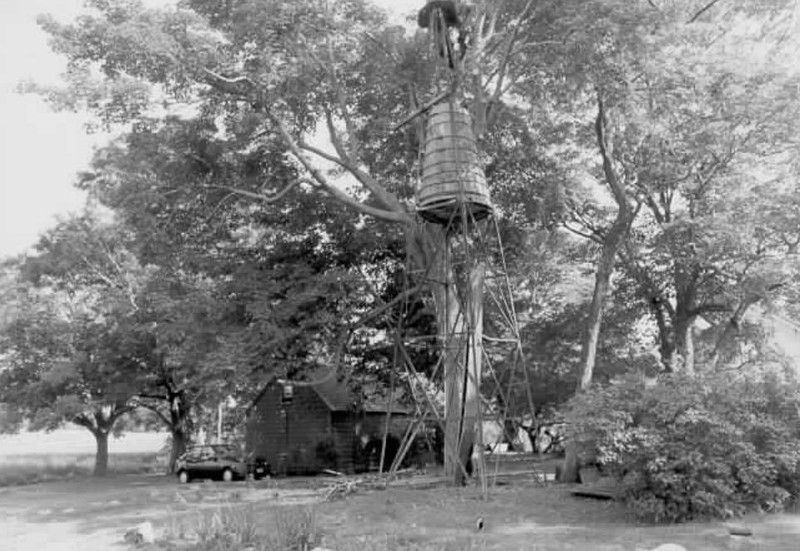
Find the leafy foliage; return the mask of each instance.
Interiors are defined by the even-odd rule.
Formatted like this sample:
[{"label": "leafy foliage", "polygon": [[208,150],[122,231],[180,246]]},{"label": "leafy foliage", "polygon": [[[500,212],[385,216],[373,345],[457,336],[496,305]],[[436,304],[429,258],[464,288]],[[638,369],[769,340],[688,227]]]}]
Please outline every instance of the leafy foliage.
[{"label": "leafy foliage", "polygon": [[640,378],[629,377],[578,395],[569,403],[566,416],[571,425],[584,464],[594,463],[627,485],[625,498],[635,515],[647,520],[675,522],[703,518],[726,518],[752,510],[776,511],[797,500],[800,495],[800,388],[796,380],[787,381],[775,375],[769,374],[761,378],[735,378],[716,376],[665,376],[654,386],[644,385]]},{"label": "leafy foliage", "polygon": [[[449,86],[425,32],[408,33],[365,0],[184,0],[177,8],[151,9],[133,0],[90,0],[90,12],[70,23],[40,18],[55,50],[70,60],[64,89],[30,86],[58,108],[89,110],[99,124],[123,129],[119,138],[99,152],[78,184],[113,213],[115,223],[98,230],[88,218],[63,223],[42,240],[40,254],[24,265],[30,286],[95,297],[103,315],[88,315],[65,329],[38,307],[3,306],[3,316],[19,317],[12,354],[20,368],[6,375],[10,389],[22,389],[42,377],[63,382],[83,357],[56,335],[75,334],[101,358],[108,380],[137,373],[136,401],[157,412],[179,443],[206,409],[232,394],[246,402],[267,376],[300,378],[337,364],[352,378],[391,379],[394,351],[389,342],[393,328],[404,325],[412,362],[423,372],[436,361],[437,305],[429,296],[403,299],[409,284],[426,283],[429,292],[444,281],[415,282],[415,273],[428,273],[442,235],[414,215],[413,194],[420,171],[420,119],[407,121],[408,114]],[[701,11],[693,0],[660,3],[619,0],[477,1],[460,86],[474,120],[506,251],[508,276],[520,318],[535,413],[521,409],[514,414],[544,413],[565,400],[575,386],[591,276],[614,216],[610,200],[639,215],[623,242],[605,252],[605,306],[598,303],[589,318],[598,335],[596,380],[602,383],[623,372],[652,372],[652,348],[659,344],[664,367],[691,366],[698,323],[712,325],[697,339],[699,366],[714,370],[743,355],[742,336],[762,336],[742,316],[754,304],[791,312],[797,300],[797,162],[798,81],[784,0],[712,3]],[[727,434],[737,426],[722,410],[707,404],[702,423],[710,434]],[[486,305],[486,335],[504,338],[501,313]],[[504,384],[501,345],[485,347]],[[77,406],[66,390],[51,401],[66,411]],[[597,108],[604,116],[605,147],[598,147]],[[756,472],[762,468],[745,448],[735,449]],[[50,369],[53,355],[66,359],[59,369]],[[578,245],[560,226],[587,240]],[[615,261],[625,277],[611,278]],[[770,486],[764,477],[749,486]],[[342,359],[340,342],[350,343]]]}]

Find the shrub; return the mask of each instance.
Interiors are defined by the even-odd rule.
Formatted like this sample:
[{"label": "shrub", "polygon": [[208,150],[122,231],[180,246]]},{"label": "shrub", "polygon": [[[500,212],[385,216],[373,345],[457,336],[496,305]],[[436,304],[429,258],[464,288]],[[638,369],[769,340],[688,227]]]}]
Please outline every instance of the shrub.
[{"label": "shrub", "polygon": [[646,520],[677,522],[698,518],[726,518],[752,510],[779,510],[800,496],[800,429],[798,388],[795,383],[770,378],[761,380],[714,375],[672,375],[662,378],[657,385],[647,388],[638,380],[631,378],[619,380],[576,396],[567,404],[566,417],[578,448],[579,461],[584,464],[595,463],[625,484],[625,498],[635,515]]}]

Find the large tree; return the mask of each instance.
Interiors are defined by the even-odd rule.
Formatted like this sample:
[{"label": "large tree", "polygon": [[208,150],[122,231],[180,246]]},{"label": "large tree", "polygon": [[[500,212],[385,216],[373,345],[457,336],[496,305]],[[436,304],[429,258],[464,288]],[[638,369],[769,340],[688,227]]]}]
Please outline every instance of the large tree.
[{"label": "large tree", "polygon": [[[219,164],[185,149],[174,151],[175,156],[190,154],[201,176],[189,184],[194,195],[221,199],[231,193],[268,203],[284,195],[295,186],[346,206],[358,217],[366,216],[397,225],[420,272],[432,274],[425,283],[434,298],[443,343],[461,331],[463,305],[455,294],[454,273],[446,271],[441,257],[447,235],[440,226],[421,222],[409,201],[416,173],[419,143],[412,130],[392,130],[418,104],[440,93],[445,79],[437,79],[438,52],[431,51],[426,35],[406,36],[401,28],[387,26],[384,15],[365,2],[227,2],[192,0],[171,11],[149,10],[134,2],[90,2],[97,11],[67,26],[46,18],[41,23],[51,35],[54,48],[70,58],[70,93],[52,96],[67,107],[90,107],[107,123],[134,123],[134,131],[161,126],[165,120],[152,118],[155,99],[167,105],[185,104],[210,132],[224,136],[230,154]],[[466,78],[461,88],[472,112],[478,136],[490,129],[493,120],[514,114],[499,107],[504,94],[527,73],[534,60],[518,55],[531,45],[524,28],[547,30],[527,3],[509,1],[498,5],[480,5],[468,15],[472,32],[463,62]],[[461,353],[444,360],[449,402],[446,457],[448,473],[457,478],[471,446],[471,421],[478,409],[478,364],[471,363],[471,376],[465,377]],[[461,381],[467,381],[466,423],[461,423]],[[230,168],[246,158],[252,159],[245,174]],[[319,131],[325,134],[332,148],[319,144]],[[324,170],[326,163],[336,170]]]},{"label": "large tree", "polygon": [[[171,466],[191,438],[193,410],[205,403],[218,401],[226,372],[207,358],[219,345],[217,337],[219,304],[216,300],[215,279],[179,268],[175,263],[144,264],[140,258],[149,236],[117,222],[100,220],[97,213],[88,211],[81,216],[65,220],[46,233],[37,246],[37,253],[21,264],[22,275],[37,288],[51,286],[72,296],[89,293],[114,306],[113,330],[119,342],[115,352],[121,361],[103,367],[109,372],[116,368],[128,382],[126,401],[127,407],[144,407],[156,413],[172,434]],[[150,260],[165,260],[169,256],[157,256]]]},{"label": "large tree", "polygon": [[132,399],[137,390],[139,367],[130,354],[128,336],[120,328],[128,314],[128,306],[116,296],[110,296],[95,288],[65,288],[57,285],[41,284],[35,287],[22,284],[16,296],[20,307],[4,328],[3,351],[3,368],[0,374],[3,401],[19,419],[27,419],[34,430],[52,430],[69,421],[89,430],[97,441],[94,475],[101,476],[106,473],[108,464],[108,439],[120,418],[134,408]]},{"label": "large tree", "polygon": [[[642,297],[657,321],[664,364],[667,369],[693,369],[691,328],[694,320],[708,309],[721,308],[718,296],[700,297],[697,286],[706,278],[693,262],[695,248],[702,246],[691,234],[701,220],[706,221],[726,201],[719,187],[712,193],[709,181],[725,182],[735,160],[749,155],[772,160],[770,146],[783,156],[794,117],[775,119],[778,110],[797,107],[791,96],[793,77],[787,77],[784,62],[773,66],[741,64],[758,45],[763,59],[780,59],[764,32],[785,32],[786,3],[737,2],[699,6],[695,2],[637,3],[609,1],[585,3],[565,2],[561,7],[563,16],[556,23],[568,40],[544,47],[561,60],[550,64],[552,85],[527,90],[529,101],[546,99],[535,120],[547,129],[556,157],[574,178],[567,188],[566,227],[597,244],[596,285],[582,341],[582,372],[578,391],[588,388],[592,380],[604,305],[613,288],[611,277],[622,257],[626,275],[635,276]],[[714,193],[715,207],[705,208],[699,194]],[[645,264],[639,260],[658,250],[664,255]],[[575,479],[575,463],[568,460],[567,479]],[[604,185],[605,194],[590,185],[595,180]],[[549,106],[570,106],[567,111]],[[673,248],[667,254],[667,241]]]}]

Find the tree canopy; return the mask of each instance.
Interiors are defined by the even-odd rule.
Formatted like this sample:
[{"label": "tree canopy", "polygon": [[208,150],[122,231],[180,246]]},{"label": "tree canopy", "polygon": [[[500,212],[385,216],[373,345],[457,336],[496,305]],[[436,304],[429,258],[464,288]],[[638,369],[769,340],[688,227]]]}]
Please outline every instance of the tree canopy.
[{"label": "tree canopy", "polygon": [[[625,373],[710,372],[767,361],[764,315],[797,315],[798,142],[800,114],[794,8],[790,1],[481,1],[464,11],[455,78],[426,32],[395,24],[367,0],[184,0],[173,7],[153,9],[136,0],[89,0],[86,14],[66,24],[44,15],[38,21],[69,65],[63,87],[26,86],[60,109],[87,110],[96,126],[116,129],[118,136],[95,154],[90,168],[76,179],[93,204],[86,215],[62,222],[42,237],[37,252],[10,269],[1,289],[14,298],[3,305],[3,378],[36,420],[79,420],[82,413],[148,407],[167,424],[180,452],[201,409],[233,395],[247,401],[270,376],[302,380],[336,365],[352,377],[389,378],[393,363],[392,330],[403,325],[414,362],[424,371],[435,363],[435,346],[445,346],[448,308],[466,309],[448,290],[457,278],[440,260],[449,232],[416,215],[424,127],[415,114],[456,87],[471,116],[495,210],[502,257],[489,254],[487,274],[509,278],[533,405],[523,400],[513,414],[548,415],[576,391]],[[499,393],[508,359],[486,345],[500,381],[482,381],[485,393]],[[487,332],[502,333],[502,310],[488,301],[484,316]],[[35,406],[34,393],[59,411]]]}]

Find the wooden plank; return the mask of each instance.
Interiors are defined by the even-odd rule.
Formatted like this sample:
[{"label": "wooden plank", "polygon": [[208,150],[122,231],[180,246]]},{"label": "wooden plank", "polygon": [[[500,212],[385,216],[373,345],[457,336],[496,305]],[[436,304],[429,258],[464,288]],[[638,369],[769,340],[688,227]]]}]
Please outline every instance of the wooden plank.
[{"label": "wooden plank", "polygon": [[546,472],[542,470],[521,470],[517,471],[496,472],[498,473],[491,472],[487,473],[487,479],[491,480],[524,478],[535,478],[535,479],[543,482],[547,480]]},{"label": "wooden plank", "polygon": [[589,497],[599,499],[621,499],[624,495],[627,489],[631,487],[631,484],[620,483],[611,477],[601,478],[598,482],[591,484],[581,484],[569,492],[576,496],[585,497]]},{"label": "wooden plank", "polygon": [[586,487],[579,487],[571,490],[571,494],[581,497],[586,497],[598,499],[611,500],[619,498],[619,492],[616,488],[584,486]]}]

